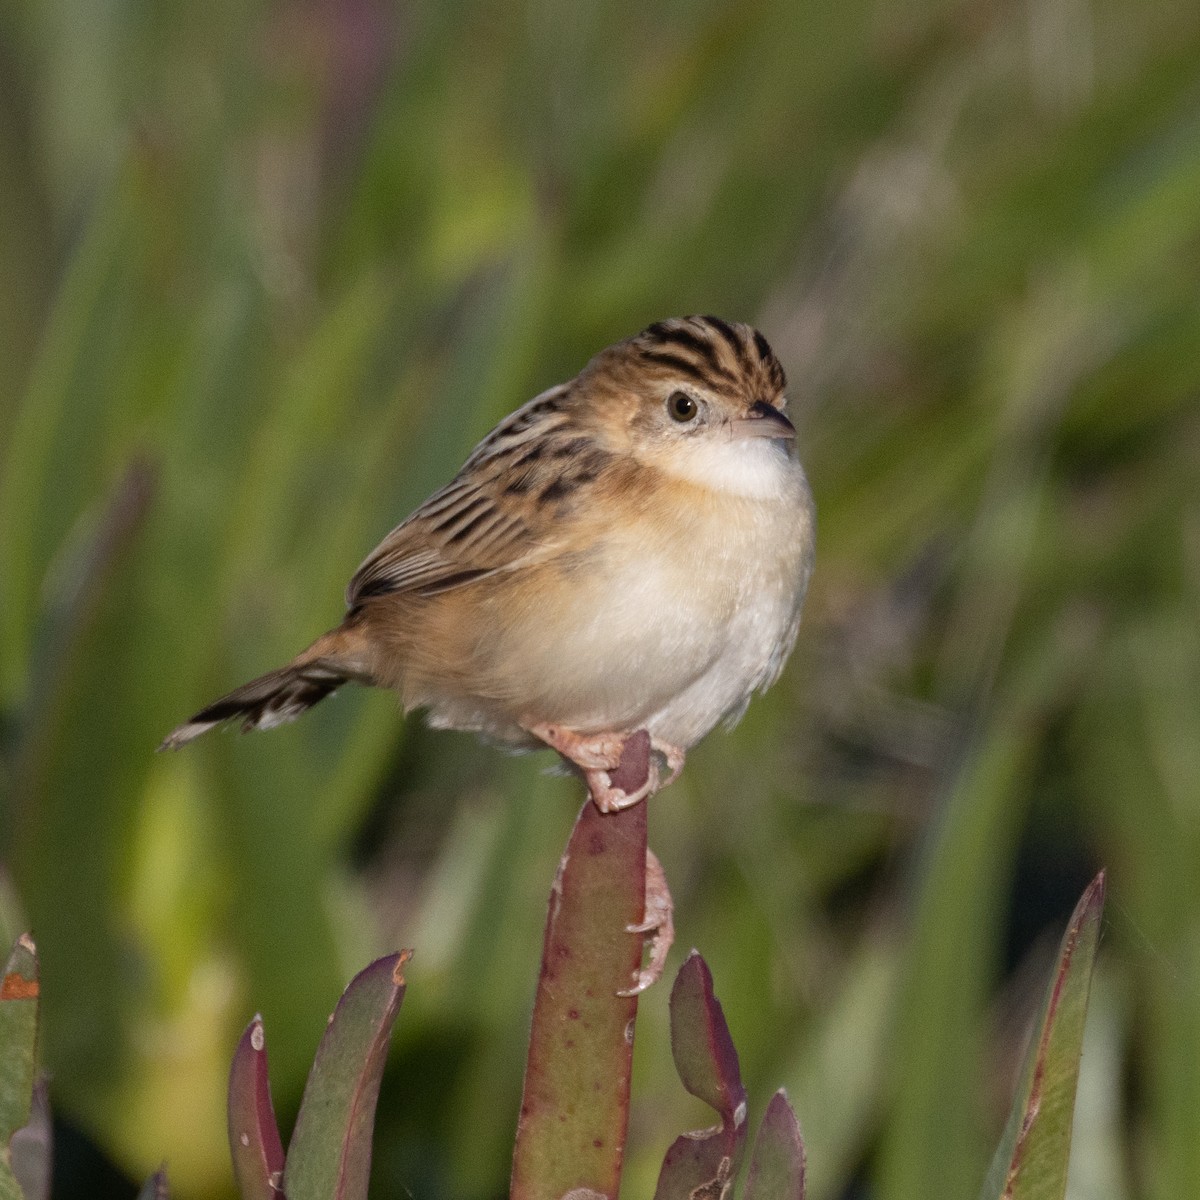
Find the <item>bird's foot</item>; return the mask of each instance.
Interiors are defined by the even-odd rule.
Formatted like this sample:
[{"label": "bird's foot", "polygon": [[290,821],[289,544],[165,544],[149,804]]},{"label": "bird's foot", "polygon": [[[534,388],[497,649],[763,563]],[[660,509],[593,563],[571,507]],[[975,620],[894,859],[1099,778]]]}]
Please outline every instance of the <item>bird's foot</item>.
[{"label": "bird's foot", "polygon": [[674,939],[673,914],[673,902],[662,866],[653,851],[646,849],[645,912],[643,921],[627,927],[628,932],[638,934],[652,934],[649,940],[649,953],[646,964],[634,972],[634,986],[617,992],[619,996],[628,997],[640,994],[661,978],[669,951]]},{"label": "bird's foot", "polygon": [[[558,725],[533,725],[528,727],[530,732],[557,751],[581,771],[593,801],[601,812],[607,814],[632,806],[657,790],[659,782],[657,764],[650,752],[649,737],[643,732],[639,738],[645,743],[643,771],[627,760],[637,756],[635,752],[642,747],[634,740],[640,736],[608,732],[584,735]],[[612,777],[613,773],[619,777],[615,783]]]},{"label": "bird's foot", "polygon": [[625,746],[625,735],[617,733],[580,734],[561,725],[542,724],[528,727],[530,732],[584,771],[597,770],[612,770],[618,766]]},{"label": "bird's foot", "polygon": [[[613,812],[630,806],[675,781],[684,764],[685,752],[679,747],[651,738],[645,730],[626,735],[618,766],[585,774],[593,799],[602,812]],[[659,756],[671,772],[665,782],[660,779]]]},{"label": "bird's foot", "polygon": [[656,765],[651,761],[645,781],[642,785],[629,792],[612,785],[608,771],[603,769],[584,772],[584,776],[591,798],[601,812],[607,814],[614,813],[633,806],[658,790],[658,773]]},{"label": "bird's foot", "polygon": [[[608,732],[587,735],[580,734],[563,726],[542,724],[529,726],[529,731],[580,769],[595,805],[600,811],[607,814],[630,807],[675,780],[683,766],[685,755],[684,749],[649,737],[643,730],[631,734]],[[656,755],[661,755],[670,771],[668,779],[661,784]]]}]

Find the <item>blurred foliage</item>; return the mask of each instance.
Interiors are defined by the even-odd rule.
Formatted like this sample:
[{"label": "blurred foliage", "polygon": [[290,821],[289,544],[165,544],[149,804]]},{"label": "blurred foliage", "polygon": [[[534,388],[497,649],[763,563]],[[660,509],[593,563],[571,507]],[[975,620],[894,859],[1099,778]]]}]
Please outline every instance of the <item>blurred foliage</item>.
[{"label": "blurred foliage", "polygon": [[[339,617],[343,582],[381,535],[449,474],[496,419],[612,341],[668,314],[710,310],[760,324],[782,357],[820,514],[818,565],[799,646],[785,677],[732,735],[714,734],[651,809],[650,837],[674,886],[680,947],[701,946],[714,971],[752,1097],[785,1083],[806,1131],[810,1195],[932,1200],[975,1194],[995,1142],[1056,932],[1097,864],[1110,866],[1110,905],[1080,1086],[1075,1178],[1112,1200],[1200,1192],[1200,488],[1200,11],[1190,0],[864,3],[702,0],[572,5],[305,0],[213,4],[0,0],[0,788],[3,924],[20,902],[42,949],[46,1057],[59,1116],[135,1178],[167,1159],[179,1197],[230,1195],[222,1096],[231,1047],[255,1008],[272,1030],[272,1078],[285,1125],[295,1112],[311,1048],[344,981],[376,951],[414,944],[410,998],[380,1102],[375,1169],[381,1195],[480,1198],[504,1194],[546,894],[579,797],[571,781],[542,777],[546,756],[516,759],[399,718],[388,695],[348,692],[288,729],[155,757],[159,737],[202,701],[285,658]],[[646,1196],[677,1121],[663,989],[642,1001],[627,1191]]]}]

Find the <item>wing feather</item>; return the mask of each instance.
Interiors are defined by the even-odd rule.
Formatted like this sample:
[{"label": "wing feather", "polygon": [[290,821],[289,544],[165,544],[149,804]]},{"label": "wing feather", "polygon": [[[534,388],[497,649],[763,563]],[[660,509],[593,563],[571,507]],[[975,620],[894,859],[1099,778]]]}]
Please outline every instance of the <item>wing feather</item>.
[{"label": "wing feather", "polygon": [[423,503],[411,516],[389,533],[361,565],[347,587],[347,604],[353,607],[374,596],[398,592],[432,595],[551,557],[563,544],[561,522],[564,513],[562,479],[571,472],[574,454],[552,453],[561,444],[573,445],[566,417],[558,405],[568,389],[560,387],[538,396],[505,420],[477,447],[454,480]]}]

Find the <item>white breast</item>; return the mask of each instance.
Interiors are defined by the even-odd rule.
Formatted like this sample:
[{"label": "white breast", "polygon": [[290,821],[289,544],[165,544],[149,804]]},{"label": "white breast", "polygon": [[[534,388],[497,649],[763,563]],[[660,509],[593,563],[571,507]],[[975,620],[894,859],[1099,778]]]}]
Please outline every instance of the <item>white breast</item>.
[{"label": "white breast", "polygon": [[[785,519],[761,523],[759,553],[732,555],[709,576],[709,586],[725,574],[724,585],[736,595],[736,604],[710,645],[711,659],[701,671],[645,721],[652,734],[662,740],[685,748],[694,745],[721,720],[734,721],[741,716],[753,693],[774,682],[795,641],[810,561],[811,525]],[[782,543],[767,532],[770,528],[792,541]]]},{"label": "white breast", "polygon": [[696,596],[709,604],[713,596],[726,597],[719,629],[714,631],[708,665],[646,720],[652,735],[683,748],[695,744],[722,719],[737,721],[753,693],[773,683],[794,644],[812,560],[813,518],[811,497],[801,467],[780,442],[764,439],[736,440],[706,439],[675,466],[675,473],[729,499],[713,506],[715,528],[699,535],[693,568]]},{"label": "white breast", "polygon": [[504,659],[505,677],[521,676],[520,694],[537,697],[537,708],[546,718],[582,732],[648,728],[653,736],[686,749],[724,718],[739,716],[752,693],[774,680],[794,641],[812,556],[811,500],[800,466],[775,445],[742,442],[720,448],[711,455],[708,483],[695,490],[672,487],[660,506],[648,506],[639,519],[610,530],[598,555],[576,569],[554,601],[529,616],[542,637],[521,630]]}]

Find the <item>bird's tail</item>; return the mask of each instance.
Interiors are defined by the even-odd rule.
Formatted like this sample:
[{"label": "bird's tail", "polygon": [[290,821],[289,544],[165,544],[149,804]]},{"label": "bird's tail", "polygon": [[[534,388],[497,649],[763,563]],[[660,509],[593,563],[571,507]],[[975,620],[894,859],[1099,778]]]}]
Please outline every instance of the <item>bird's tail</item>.
[{"label": "bird's tail", "polygon": [[324,635],[287,665],[252,680],[210,704],[172,731],[162,742],[159,749],[177,749],[226,721],[240,719],[242,732],[271,728],[293,720],[350,680],[371,682],[363,662],[361,639],[356,628],[343,625]]}]

